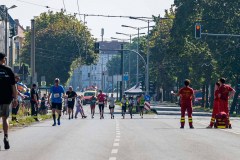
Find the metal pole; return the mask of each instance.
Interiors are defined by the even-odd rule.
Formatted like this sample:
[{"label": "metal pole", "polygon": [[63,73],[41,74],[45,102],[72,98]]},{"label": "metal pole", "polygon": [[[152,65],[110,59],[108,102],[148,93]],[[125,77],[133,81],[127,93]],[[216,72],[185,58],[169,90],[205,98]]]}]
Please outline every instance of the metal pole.
[{"label": "metal pole", "polygon": [[5,7],[5,15],[6,13],[5,18],[5,53],[7,56],[8,63],[7,63],[9,66],[9,61],[8,46],[8,9],[9,8]]},{"label": "metal pole", "polygon": [[35,74],[35,21],[33,18],[31,21],[31,72],[32,80],[32,84],[35,83],[36,83]]},{"label": "metal pole", "polygon": [[149,54],[150,45],[149,42],[150,44],[149,37],[149,19],[148,21],[148,28],[147,43],[147,68],[146,83],[146,93],[148,96],[149,92],[149,56],[150,52]]},{"label": "metal pole", "polygon": [[[137,54],[137,69],[136,80],[137,85],[139,81],[139,57]],[[140,29],[138,27],[138,36],[137,49],[138,54],[139,52],[139,41],[140,37],[139,32]]]},{"label": "metal pole", "polygon": [[[128,74],[128,87],[130,88],[131,87],[130,84],[131,84],[130,81],[130,67],[131,69],[130,65],[131,61],[130,56],[132,54],[128,53],[129,64],[128,68],[129,66],[128,71],[129,69]],[[132,39],[132,35],[130,35],[130,49],[131,47]]]},{"label": "metal pole", "polygon": [[123,75],[124,71],[123,66],[123,60],[124,62],[123,57],[123,44],[121,44],[121,62],[120,73],[121,77],[120,86],[120,101],[122,99],[123,91]]}]

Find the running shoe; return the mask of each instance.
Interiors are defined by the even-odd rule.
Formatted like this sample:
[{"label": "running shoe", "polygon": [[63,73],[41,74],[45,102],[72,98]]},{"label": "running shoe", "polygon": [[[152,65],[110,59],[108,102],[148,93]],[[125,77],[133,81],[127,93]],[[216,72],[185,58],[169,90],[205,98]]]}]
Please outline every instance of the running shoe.
[{"label": "running shoe", "polygon": [[10,149],[9,141],[7,137],[4,137],[4,141],[3,139],[4,143],[4,147],[6,150]]},{"label": "running shoe", "polygon": [[210,126],[205,127],[208,129],[211,129],[213,127],[209,125]]},{"label": "running shoe", "polygon": [[60,119],[56,120],[58,121],[58,125],[62,124],[60,123]]},{"label": "running shoe", "polygon": [[181,126],[180,129],[184,129],[184,126]]},{"label": "running shoe", "polygon": [[56,126],[56,123],[55,123],[51,126]]},{"label": "running shoe", "polygon": [[192,126],[190,126],[190,129],[194,129],[194,127]]}]

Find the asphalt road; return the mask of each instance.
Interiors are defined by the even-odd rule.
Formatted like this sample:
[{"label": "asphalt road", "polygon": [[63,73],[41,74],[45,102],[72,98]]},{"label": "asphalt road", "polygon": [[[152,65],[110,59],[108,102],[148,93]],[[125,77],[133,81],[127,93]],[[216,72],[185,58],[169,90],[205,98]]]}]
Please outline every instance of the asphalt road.
[{"label": "asphalt road", "polygon": [[[129,115],[126,116],[126,119],[122,119],[120,114],[115,115],[115,120],[111,119],[109,114],[105,114],[105,119],[99,120],[99,114],[96,114],[95,119],[91,119],[89,115],[87,119],[78,119],[68,120],[67,115],[63,116],[61,126],[52,127],[52,120],[37,123],[29,127],[12,129],[9,136],[11,147],[7,152],[3,148],[3,141],[0,142],[2,150],[0,152],[0,160],[82,160],[80,159],[89,160],[157,160],[161,159],[166,160],[214,160],[218,159],[225,160],[235,160],[240,159],[240,134],[239,119],[232,119],[233,129],[205,129],[209,122],[210,117],[193,117],[195,129],[189,129],[187,125],[184,129],[179,129],[179,116],[161,115],[145,115],[143,120],[139,115],[134,115],[133,119],[129,119]],[[1,140],[4,135],[0,133]],[[87,113],[90,114],[88,109]]]}]

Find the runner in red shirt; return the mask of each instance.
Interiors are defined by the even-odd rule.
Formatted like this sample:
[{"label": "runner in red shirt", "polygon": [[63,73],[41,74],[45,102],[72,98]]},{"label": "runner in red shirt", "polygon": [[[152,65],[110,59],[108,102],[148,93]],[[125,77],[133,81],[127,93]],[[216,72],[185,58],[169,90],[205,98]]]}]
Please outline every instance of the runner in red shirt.
[{"label": "runner in red shirt", "polygon": [[104,119],[104,104],[106,99],[106,95],[102,93],[102,92],[100,89],[98,96],[97,97],[99,108],[100,115],[100,119]]},{"label": "runner in red shirt", "polygon": [[220,78],[219,81],[220,85],[219,90],[220,106],[220,112],[225,112],[227,114],[228,118],[228,124],[229,128],[231,128],[231,124],[229,118],[229,114],[228,99],[234,96],[235,92],[236,92],[233,88],[228,85],[225,84],[226,81],[225,78]]},{"label": "runner in red shirt", "polygon": [[218,96],[219,94],[219,90],[220,84],[221,83],[217,82],[215,83],[214,96],[213,110],[211,119],[210,124],[207,128],[212,128],[214,124],[216,117],[217,114],[220,113],[220,107],[219,103],[220,105],[220,100]]},{"label": "runner in red shirt", "polygon": [[194,93],[193,89],[189,87],[190,82],[191,81],[187,79],[184,81],[185,87],[181,88],[177,94],[174,95],[179,96],[180,96],[181,115],[181,127],[179,128],[183,129],[185,124],[185,113],[187,109],[188,115],[188,120],[190,128],[192,129],[194,128],[192,122],[192,100],[194,97]]}]

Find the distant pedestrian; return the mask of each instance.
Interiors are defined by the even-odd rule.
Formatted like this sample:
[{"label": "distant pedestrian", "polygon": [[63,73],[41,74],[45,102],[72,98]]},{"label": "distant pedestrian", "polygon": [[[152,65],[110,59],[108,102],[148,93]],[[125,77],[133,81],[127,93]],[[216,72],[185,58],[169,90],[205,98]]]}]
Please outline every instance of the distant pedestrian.
[{"label": "distant pedestrian", "polygon": [[2,118],[3,125],[4,139],[4,147],[6,150],[11,148],[10,147],[8,137],[8,130],[9,126],[8,121],[10,104],[12,103],[12,107],[15,108],[18,104],[17,97],[17,93],[15,77],[13,72],[11,68],[5,65],[6,61],[6,55],[2,53],[0,53],[0,118]]},{"label": "distant pedestrian", "polygon": [[68,91],[66,93],[68,100],[68,107],[69,121],[72,117],[73,120],[73,111],[75,103],[75,98],[77,97],[77,93],[74,91],[73,90],[72,86],[70,86]]},{"label": "distant pedestrian", "polygon": [[95,109],[97,98],[94,96],[92,96],[90,102],[90,106],[92,119],[93,117],[94,119]]},{"label": "distant pedestrian", "polygon": [[64,105],[63,103],[64,107],[63,105],[63,111],[62,112],[64,116],[65,113],[65,111],[67,116],[68,112],[67,114],[68,102],[68,98],[66,97],[62,98],[64,99]]},{"label": "distant pedestrian", "polygon": [[64,95],[65,93],[64,89],[62,85],[60,85],[60,81],[57,77],[54,82],[55,83],[54,86],[51,86],[49,95],[48,96],[48,102],[50,105],[50,96],[51,98],[51,104],[53,120],[54,122],[52,126],[56,126],[56,111],[58,114],[58,119],[57,117],[58,125],[60,125],[61,112],[62,108],[62,97],[66,96]]},{"label": "distant pedestrian", "polygon": [[123,94],[123,97],[121,101],[122,111],[122,116],[124,120],[125,118],[126,109],[128,105],[128,101],[125,94],[124,96]]},{"label": "distant pedestrian", "polygon": [[98,96],[97,97],[99,108],[100,115],[100,119],[104,119],[104,107],[106,99],[106,95],[102,93],[102,92],[100,89]]},{"label": "distant pedestrian", "polygon": [[77,96],[76,107],[75,118],[79,118],[77,116],[79,112],[81,114],[82,118],[87,118],[87,117],[84,112],[83,107],[83,102],[82,104],[83,96]]},{"label": "distant pedestrian", "polygon": [[115,101],[115,97],[114,99],[113,94],[112,92],[111,97],[108,98],[109,106],[111,117],[111,119],[114,119],[114,115]]},{"label": "distant pedestrian", "polygon": [[187,109],[188,116],[188,120],[190,129],[194,129],[193,125],[192,114],[192,101],[194,98],[194,93],[193,89],[189,87],[190,83],[190,80],[186,79],[184,82],[185,87],[181,88],[177,94],[173,93],[171,94],[178,96],[180,96],[180,101],[181,105],[180,103],[181,109],[181,127],[179,128],[184,129],[185,123],[185,113]]},{"label": "distant pedestrian", "polygon": [[138,99],[139,108],[140,112],[140,117],[143,118],[144,111],[144,107],[145,103],[144,95],[142,94]]},{"label": "distant pedestrian", "polygon": [[43,115],[47,114],[47,109],[48,111],[47,105],[46,101],[47,103],[47,97],[45,93],[41,99],[41,103],[40,106],[39,113]]},{"label": "distant pedestrian", "polygon": [[31,101],[30,99],[31,105],[31,116],[37,121],[39,121],[37,117],[38,115],[38,110],[39,100],[39,96],[37,90],[37,85],[35,84],[33,84],[31,90],[30,94],[31,96]]},{"label": "distant pedestrian", "polygon": [[134,100],[132,96],[129,97],[129,102],[128,106],[129,112],[131,119],[132,119],[133,112],[132,112],[134,104]]}]

